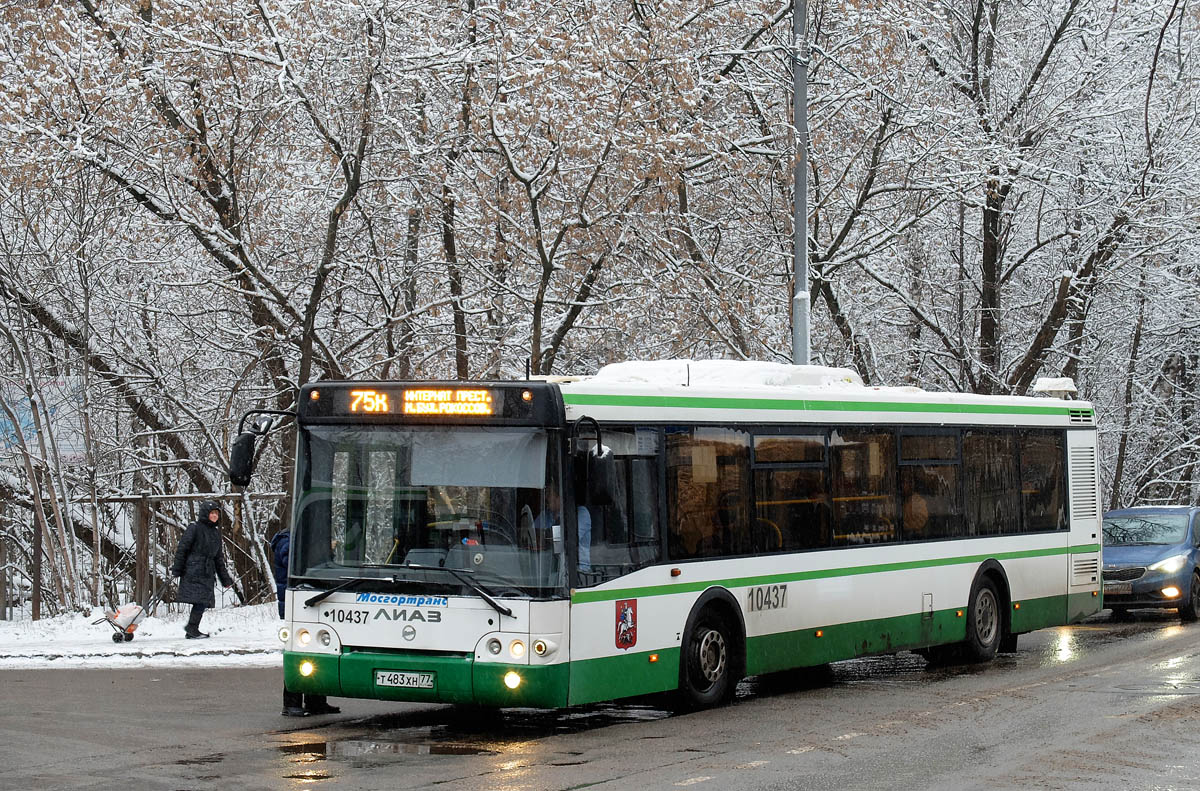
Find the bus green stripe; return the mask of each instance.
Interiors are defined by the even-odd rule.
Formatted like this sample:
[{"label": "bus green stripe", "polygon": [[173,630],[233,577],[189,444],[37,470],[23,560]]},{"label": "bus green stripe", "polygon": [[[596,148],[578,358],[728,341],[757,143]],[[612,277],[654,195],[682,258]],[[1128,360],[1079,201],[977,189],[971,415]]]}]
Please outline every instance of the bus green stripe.
[{"label": "bus green stripe", "polygon": [[[960,642],[966,637],[966,621],[964,608],[951,608],[926,614],[914,613],[878,619],[828,624],[747,637],[746,670],[748,676],[822,664],[866,655]],[[666,691],[676,688],[679,674],[680,648],[672,646],[653,650],[572,662],[570,703],[574,705],[612,699],[614,695],[622,696]],[[1011,610],[1013,632],[1020,632],[1077,621],[1098,611],[1100,602],[1089,593],[1068,596],[1060,595],[1022,601],[1020,610]],[[650,664],[647,657],[656,653],[659,661]]]},{"label": "bus green stripe", "polygon": [[573,591],[571,601],[575,604],[703,591],[714,586],[730,588],[860,575],[977,563],[990,559],[1009,560],[1101,551],[1098,543],[1077,546],[983,554],[851,567],[820,569],[808,571],[690,582],[615,590]]},{"label": "bus green stripe", "polygon": [[1072,411],[1081,417],[1093,416],[1093,409],[1046,406],[993,404],[896,402],[829,401],[801,399],[740,398],[724,397],[697,397],[563,393],[564,403],[572,405],[671,408],[808,411],[940,413],[1069,416]]}]

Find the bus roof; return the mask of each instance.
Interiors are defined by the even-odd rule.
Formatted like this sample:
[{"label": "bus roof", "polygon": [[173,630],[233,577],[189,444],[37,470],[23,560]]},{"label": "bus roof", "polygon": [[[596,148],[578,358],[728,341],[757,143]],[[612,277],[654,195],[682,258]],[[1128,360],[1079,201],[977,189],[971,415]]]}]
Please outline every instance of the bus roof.
[{"label": "bus roof", "polygon": [[608,421],[763,422],[963,424],[1043,426],[1095,425],[1094,410],[1090,402],[1041,397],[994,396],[926,391],[915,387],[869,387],[850,369],[765,362],[722,360],[629,361],[605,366],[594,376],[560,383],[569,421],[585,415]]}]

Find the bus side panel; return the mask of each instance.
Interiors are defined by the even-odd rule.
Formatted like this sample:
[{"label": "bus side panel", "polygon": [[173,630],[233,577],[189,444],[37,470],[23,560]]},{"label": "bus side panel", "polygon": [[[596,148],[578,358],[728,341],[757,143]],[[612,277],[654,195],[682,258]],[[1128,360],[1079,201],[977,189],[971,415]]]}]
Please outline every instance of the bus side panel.
[{"label": "bus side panel", "polygon": [[965,621],[952,610],[935,611],[931,614],[917,613],[894,617],[838,624],[789,632],[762,635],[748,639],[747,676],[822,664],[870,654],[883,653],[938,644],[959,642],[965,638]]},{"label": "bus side panel", "polygon": [[[632,586],[665,576],[665,568],[642,570],[620,580],[626,587],[609,593],[601,587],[578,595],[570,608],[571,654],[568,704],[575,705],[677,689],[679,677],[679,632],[698,593],[643,595],[649,591]],[[622,613],[627,621],[632,620],[634,631],[631,645],[628,627],[622,635]]]},{"label": "bus side panel", "polygon": [[[1069,561],[1069,547],[1061,546],[1062,554],[1042,557],[1007,560],[1002,563],[1008,580],[1010,600],[1009,605],[1010,631],[1015,634],[1028,632],[1047,627],[1063,625],[1067,622],[1068,599],[1065,583]],[[1065,544],[1069,537],[1064,533],[1060,533],[1058,540]]]}]

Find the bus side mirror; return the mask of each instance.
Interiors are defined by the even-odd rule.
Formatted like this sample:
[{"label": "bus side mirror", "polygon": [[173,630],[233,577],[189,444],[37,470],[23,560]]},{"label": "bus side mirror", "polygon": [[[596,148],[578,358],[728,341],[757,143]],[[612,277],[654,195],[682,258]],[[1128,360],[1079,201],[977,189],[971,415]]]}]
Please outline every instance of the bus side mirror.
[{"label": "bus side mirror", "polygon": [[254,470],[255,440],[255,434],[250,432],[243,432],[236,437],[232,443],[229,464],[229,477],[232,484],[244,487],[249,484]]}]

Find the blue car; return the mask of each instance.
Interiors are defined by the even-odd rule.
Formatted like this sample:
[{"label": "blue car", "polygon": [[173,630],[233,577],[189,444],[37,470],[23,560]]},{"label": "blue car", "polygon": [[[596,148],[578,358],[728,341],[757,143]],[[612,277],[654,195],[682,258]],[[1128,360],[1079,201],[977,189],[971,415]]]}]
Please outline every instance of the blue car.
[{"label": "blue car", "polygon": [[1200,519],[1200,508],[1187,506],[1152,506],[1109,511],[1103,517],[1103,585],[1105,606],[1112,609],[1113,617],[1120,617],[1132,608],[1176,608],[1184,621],[1195,621],[1200,613]]}]

